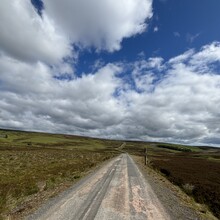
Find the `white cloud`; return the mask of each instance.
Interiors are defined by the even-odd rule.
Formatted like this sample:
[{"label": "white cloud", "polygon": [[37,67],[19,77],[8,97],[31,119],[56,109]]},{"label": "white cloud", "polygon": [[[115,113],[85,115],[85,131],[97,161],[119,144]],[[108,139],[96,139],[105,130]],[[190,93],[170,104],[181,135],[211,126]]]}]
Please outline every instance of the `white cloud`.
[{"label": "white cloud", "polygon": [[[146,69],[146,62],[139,61],[139,68],[135,70],[139,72],[138,77],[134,77],[134,81],[142,82],[142,93],[139,93],[134,90],[125,94],[126,98],[130,104],[129,112],[132,120],[131,124],[139,126],[138,130],[134,128],[133,136],[150,140],[155,140],[179,142],[192,143],[210,143],[210,140],[218,140],[213,138],[218,136],[219,130],[218,123],[220,114],[218,112],[220,100],[220,78],[219,71],[212,67],[214,62],[218,62],[216,65],[220,64],[219,52],[220,48],[219,43],[213,43],[204,47],[198,52],[191,50],[177,57],[173,58],[168,62],[164,64],[162,69],[161,74],[154,74],[152,70],[147,72]],[[152,83],[156,77],[157,83]],[[202,70],[200,66],[204,62]],[[148,76],[146,81],[146,71]],[[159,75],[161,78],[157,79]]]},{"label": "white cloud", "polygon": [[159,31],[159,28],[157,26],[153,28],[155,29],[152,31],[157,32]]},{"label": "white cloud", "polygon": [[181,63],[188,61],[190,58],[191,60],[192,55],[194,54],[194,50],[192,49],[189,50],[182,54],[177,56],[170,59],[169,62],[170,64]]},{"label": "white cloud", "polygon": [[162,62],[163,64],[163,59],[160,57],[155,57],[153,58],[149,58],[147,61],[145,60],[136,61],[133,66],[132,76],[135,84],[136,88],[141,91],[151,91],[155,86],[153,82],[157,79],[157,77],[155,73],[155,71],[161,71],[163,67]]},{"label": "white cloud", "polygon": [[71,55],[71,49],[69,45],[69,42],[62,33],[57,31],[56,27],[50,18],[45,14],[41,18],[34,9],[30,1],[24,0],[2,0],[0,10],[0,27],[1,31],[0,38],[0,51],[18,59],[23,60],[30,62],[41,61],[51,64],[57,63],[61,61],[63,57]]},{"label": "white cloud", "polygon": [[191,63],[192,64],[198,66],[203,65],[201,64],[207,65],[213,63],[217,61],[219,62],[220,58],[220,43],[218,42],[214,42],[208,45],[204,45],[206,46],[202,47],[201,51],[194,55],[192,60]]},{"label": "white cloud", "polygon": [[123,39],[142,33],[147,27],[147,19],[151,18],[152,14],[152,0],[125,0],[114,2],[107,0],[104,1],[100,0],[84,1],[86,0],[65,0],[61,2],[56,0],[52,1],[44,0],[44,8],[40,16],[29,0],[2,0],[0,11],[0,26],[1,30],[0,41],[0,53],[5,54],[9,56],[22,61],[35,63],[39,61],[51,65],[62,73],[69,73],[74,71],[71,69],[73,65],[68,65],[63,62],[64,57],[65,61],[69,57],[76,60],[78,55],[73,49],[75,45],[85,48],[93,46],[97,50],[106,50],[110,51],[119,50]]},{"label": "white cloud", "polygon": [[120,80],[114,76],[122,70],[119,66],[111,64],[105,66],[94,74],[83,75],[82,77],[71,81],[56,80],[53,76],[50,69],[44,64],[40,62],[34,65],[13,59],[4,55],[0,56],[0,67],[1,71],[0,84],[1,91],[0,96],[0,113],[1,117],[0,122],[1,126],[5,127],[24,128],[34,130],[44,130],[54,132],[60,131],[64,132],[68,132],[72,131],[76,132],[84,131],[89,132],[90,129],[99,129],[120,123],[122,116],[123,109],[113,95],[116,89],[121,84]]},{"label": "white cloud", "polygon": [[[98,69],[95,73],[86,75],[69,81],[54,79],[50,69],[44,63],[28,64],[2,55],[0,59],[0,69],[2,70],[0,80],[1,89],[0,98],[0,126],[36,130],[41,130],[53,132],[63,132],[102,137],[120,138],[188,143],[212,143],[220,144],[218,140],[219,133],[220,83],[220,75],[212,65],[220,62],[218,55],[220,44],[215,42],[205,46],[198,52],[191,50],[166,62],[161,58],[157,57],[126,64],[109,64]],[[127,80],[123,81],[120,75],[128,66],[132,69],[131,78],[136,86],[137,90]],[[199,59],[206,60],[206,71],[201,72]]]},{"label": "white cloud", "polygon": [[79,43],[85,47],[92,46],[99,50],[105,50],[112,51],[120,49],[122,40],[131,36],[142,33],[147,28],[146,19],[152,18],[152,0],[122,0],[118,1],[106,0],[92,0],[88,1],[84,0],[65,0],[61,1],[57,0],[49,1],[51,0],[45,0],[44,3],[45,9],[44,13],[54,20],[55,23],[58,24],[63,31],[68,34],[72,41]]},{"label": "white cloud", "polygon": [[[42,62],[51,66],[59,74],[69,74],[74,72],[74,65],[77,61],[78,55],[73,49],[76,45],[85,48],[92,46],[97,50],[106,50],[110,51],[119,50],[123,39],[141,33],[146,30],[147,24],[146,20],[152,16],[152,0],[134,0],[113,2],[109,0],[104,1],[100,0],[85,1],[77,0],[72,1],[68,0],[61,1],[44,1],[44,8],[40,16],[29,0],[2,0],[0,11],[0,26],[1,30],[0,41],[0,53],[18,60],[30,63]],[[66,62],[70,57],[72,62]]]}]

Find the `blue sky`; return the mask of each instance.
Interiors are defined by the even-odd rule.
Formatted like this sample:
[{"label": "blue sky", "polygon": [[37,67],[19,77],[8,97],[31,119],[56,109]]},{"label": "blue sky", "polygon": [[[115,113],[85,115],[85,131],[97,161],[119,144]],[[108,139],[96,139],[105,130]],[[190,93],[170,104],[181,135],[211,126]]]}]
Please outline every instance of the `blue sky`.
[{"label": "blue sky", "polygon": [[220,2],[216,0],[121,0],[117,1],[105,0],[62,0],[10,0],[2,0],[0,11],[0,79],[0,127],[5,128],[75,134],[107,138],[173,142],[175,143],[220,145],[220,117],[219,113],[220,103],[220,33],[219,29],[220,13]]},{"label": "blue sky", "polygon": [[[198,49],[202,46],[211,42],[220,40],[220,32],[216,30],[219,25],[220,15],[219,11],[220,7],[220,2],[217,0],[206,1],[208,0],[196,0],[192,1],[188,0],[153,0],[153,11],[154,15],[150,20],[148,30],[140,35],[135,36],[123,40],[121,50],[113,53],[109,53],[105,51],[97,52],[94,47],[87,50],[82,51],[79,56],[79,61],[77,64],[77,72],[79,75],[83,72],[87,72],[91,71],[90,67],[98,60],[106,63],[111,62],[118,62],[119,60],[131,62],[135,60],[143,52],[146,58],[158,56],[162,57],[167,60],[184,52],[190,48],[194,48]],[[39,11],[41,11],[43,7],[43,2],[40,0],[32,0],[32,2]]]},{"label": "blue sky", "polygon": [[[194,48],[198,49],[202,46],[211,42],[220,40],[220,31],[216,31],[219,25],[220,15],[219,11],[220,7],[220,2],[217,0],[206,1],[208,0],[196,0],[192,1],[188,0],[165,0],[167,1],[159,0],[153,0],[153,6],[154,16],[150,21],[148,30],[143,34],[127,39],[123,40],[121,50],[114,53],[94,53],[94,50],[89,52],[85,51],[80,55],[78,67],[80,72],[85,71],[85,72],[90,71],[85,67],[92,65],[98,58],[106,62],[116,62],[119,60],[134,61],[140,53],[144,53],[146,57],[151,57],[160,56],[167,60],[184,52],[190,48]],[[155,32],[154,28],[158,28],[158,31]]]}]

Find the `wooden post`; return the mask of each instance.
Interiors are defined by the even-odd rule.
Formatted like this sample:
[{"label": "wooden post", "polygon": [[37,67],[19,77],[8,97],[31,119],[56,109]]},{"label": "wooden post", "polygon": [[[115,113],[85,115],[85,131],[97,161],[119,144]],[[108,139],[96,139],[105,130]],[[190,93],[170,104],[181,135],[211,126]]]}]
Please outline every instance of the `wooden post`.
[{"label": "wooden post", "polygon": [[147,161],[148,163],[147,158],[147,148],[145,148],[145,155],[144,153],[145,159],[145,165],[147,165]]}]

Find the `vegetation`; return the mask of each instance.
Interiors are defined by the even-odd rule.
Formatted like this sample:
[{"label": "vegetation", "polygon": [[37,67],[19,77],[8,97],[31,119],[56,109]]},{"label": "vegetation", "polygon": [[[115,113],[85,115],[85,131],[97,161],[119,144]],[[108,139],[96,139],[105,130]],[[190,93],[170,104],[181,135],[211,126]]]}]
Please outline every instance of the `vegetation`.
[{"label": "vegetation", "polygon": [[134,155],[144,157],[145,153],[145,149],[147,148],[148,162],[149,166],[158,171],[163,175],[171,182],[177,185],[186,193],[194,198],[198,203],[205,204],[216,217],[220,219],[220,177],[219,173],[220,169],[220,148],[206,147],[196,147],[172,144],[158,143],[132,142],[127,142],[127,143],[124,149],[127,152]]},{"label": "vegetation", "polygon": [[117,141],[101,140],[82,137],[63,135],[57,135],[38,133],[12,131],[0,130],[0,135],[4,136],[6,133],[8,138],[0,139],[0,212],[1,214],[0,219],[25,201],[25,199],[42,191],[46,191],[54,188],[62,183],[72,183],[84,175],[92,168],[104,161],[113,157],[119,153],[117,149],[121,146],[123,142]]},{"label": "vegetation", "polygon": [[207,205],[212,212],[220,219],[220,177],[219,173],[220,169],[220,149],[216,148],[202,147],[194,147],[170,144],[137,142],[127,141],[125,145],[123,141],[118,141],[104,140],[91,138],[57,134],[57,135],[41,133],[0,130],[0,214],[0,219],[8,214],[32,195],[37,195],[42,192],[46,192],[55,188],[61,184],[66,183],[71,184],[86,174],[90,170],[102,162],[115,156],[122,152],[136,155],[141,157],[145,155],[145,149],[147,148],[148,161],[150,166],[158,171],[173,183],[177,185],[190,196],[194,197],[197,202]]},{"label": "vegetation", "polygon": [[172,145],[164,144],[160,144],[156,146],[159,146],[157,147],[164,148],[177,151],[188,152],[192,152],[193,150],[189,148],[180,146]]},{"label": "vegetation", "polygon": [[200,149],[195,152],[193,148],[190,152],[178,152],[178,149],[175,153],[172,148],[172,151],[167,151],[159,146],[159,148],[155,147],[155,149],[151,148],[149,154],[150,165],[155,169],[161,172],[165,176],[173,183],[179,186],[184,191],[189,195],[193,197],[199,203],[207,205],[212,213],[218,218],[220,218],[220,177],[219,173],[220,169],[220,149],[216,148],[204,149],[206,150]]}]

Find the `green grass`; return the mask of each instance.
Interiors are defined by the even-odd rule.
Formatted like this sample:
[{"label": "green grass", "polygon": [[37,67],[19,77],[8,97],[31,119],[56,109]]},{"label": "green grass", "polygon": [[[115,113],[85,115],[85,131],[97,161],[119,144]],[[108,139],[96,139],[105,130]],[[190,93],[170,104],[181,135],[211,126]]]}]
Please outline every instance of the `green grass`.
[{"label": "green grass", "polygon": [[172,151],[188,152],[200,152],[202,151],[199,147],[183,145],[174,144],[162,143],[157,143],[156,146],[157,147],[171,150]]},{"label": "green grass", "polygon": [[31,142],[32,143],[46,144],[50,144],[59,143],[63,141],[66,142],[71,142],[71,140],[66,139],[62,138],[50,137],[38,137],[40,136],[36,137],[28,138],[27,139],[20,141],[23,143]]},{"label": "green grass", "polygon": [[4,134],[8,134],[8,138],[0,138],[0,142],[1,146],[0,147],[4,146],[11,147],[17,146],[22,147],[28,147],[26,146],[35,147],[47,147],[58,148],[67,149],[65,148],[72,149],[76,149],[80,147],[80,149],[91,150],[102,149],[106,149],[106,147],[109,147],[114,146],[115,148],[119,146],[124,142],[116,141],[104,140],[92,138],[76,136],[57,134],[35,133],[37,132],[26,132],[14,131],[0,130],[0,135]]}]

